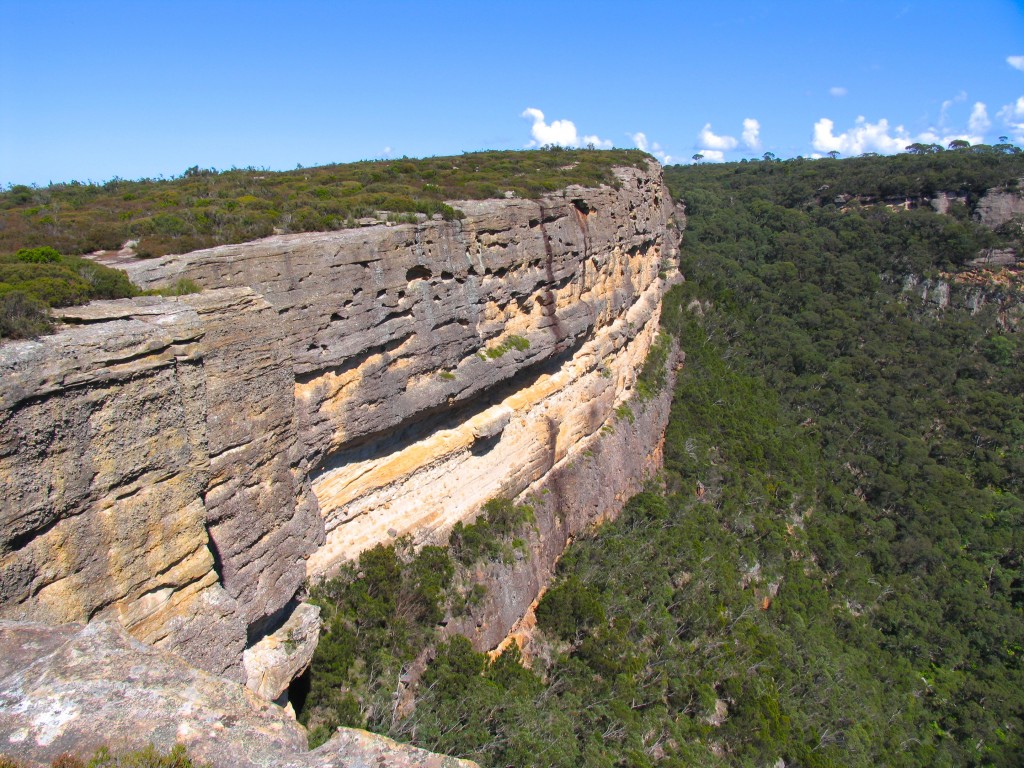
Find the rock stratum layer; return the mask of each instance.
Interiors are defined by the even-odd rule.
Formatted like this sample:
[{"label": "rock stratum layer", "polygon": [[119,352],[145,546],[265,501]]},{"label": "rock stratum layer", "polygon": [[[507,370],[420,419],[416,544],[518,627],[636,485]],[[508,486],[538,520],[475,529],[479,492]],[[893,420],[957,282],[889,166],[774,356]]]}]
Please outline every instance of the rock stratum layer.
[{"label": "rock stratum layer", "polygon": [[[530,575],[476,624],[479,646],[496,643],[528,606],[571,534],[611,513],[657,464],[666,404],[646,405],[637,422],[617,429],[615,450],[630,456],[625,462],[599,447],[619,405],[634,392],[636,375],[657,332],[662,293],[673,276],[678,234],[669,195],[653,162],[648,169],[618,168],[619,188],[569,188],[542,199],[456,202],[465,219],[270,238],[128,265],[132,280],[146,288],[190,277],[205,289],[193,296],[100,302],[63,311],[66,327],[50,337],[0,346],[0,492],[5,500],[0,528],[0,620],[63,624],[111,621],[147,645],[174,652],[196,668],[234,680],[272,700],[307,666],[317,639],[315,610],[298,602],[305,579],[322,577],[371,546],[408,534],[418,543],[441,541],[456,522],[472,519],[490,497],[557,491],[542,508]],[[586,492],[568,492],[586,466]]]}]

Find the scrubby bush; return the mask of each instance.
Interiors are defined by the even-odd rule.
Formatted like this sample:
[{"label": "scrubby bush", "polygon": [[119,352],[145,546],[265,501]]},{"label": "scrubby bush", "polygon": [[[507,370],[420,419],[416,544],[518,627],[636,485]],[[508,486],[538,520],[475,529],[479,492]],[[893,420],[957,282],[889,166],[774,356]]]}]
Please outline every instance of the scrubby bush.
[{"label": "scrubby bush", "polygon": [[[168,752],[164,753],[152,745],[136,750],[113,752],[108,747],[100,747],[89,760],[69,754],[60,755],[51,762],[51,768],[211,768],[210,764],[194,762],[189,756],[185,747],[178,743]],[[25,763],[0,755],[0,768],[28,768]]]},{"label": "scrubby bush", "polygon": [[633,149],[596,152],[566,150],[558,152],[482,152],[449,157],[362,162],[276,172],[254,168],[221,171],[190,168],[180,178],[165,180],[113,181],[102,184],[66,183],[35,189],[18,185],[0,193],[0,250],[49,245],[66,254],[113,248],[130,239],[140,239],[136,252],[141,256],[155,256],[265,237],[276,228],[291,232],[323,231],[355,226],[357,220],[383,210],[406,222],[415,214],[438,215],[449,222],[463,218],[465,214],[445,201],[502,197],[510,190],[516,198],[534,198],[570,184],[618,186],[619,181],[612,170],[615,166],[644,166],[649,156]]},{"label": "scrubby bush", "polygon": [[435,626],[443,617],[446,593],[455,569],[446,549],[428,545],[414,553],[409,539],[401,539],[393,546],[377,546],[360,554],[357,563],[344,569],[338,576],[313,587],[310,600],[322,608],[323,628],[309,673],[310,689],[298,718],[311,729],[310,743],[313,747],[326,740],[338,726],[380,726],[390,714],[391,697],[403,668],[412,661],[434,637]]},{"label": "scrubby bush", "polygon": [[4,283],[0,283],[0,338],[23,339],[31,338],[47,332],[53,328],[47,313],[47,308],[44,303]]},{"label": "scrubby bush", "polygon": [[[46,308],[73,306],[97,299],[127,298],[141,294],[139,289],[132,284],[124,272],[78,256],[63,255],[49,245],[30,248],[22,248],[12,255],[0,256],[0,297],[4,297],[0,322],[0,338],[27,338],[46,332],[51,326],[46,314]],[[192,281],[179,281],[182,285],[175,290],[196,287]]]},{"label": "scrubby bush", "polygon": [[464,565],[470,565],[480,559],[499,560],[510,554],[510,537],[524,525],[534,521],[533,508],[528,504],[517,505],[509,498],[497,497],[485,503],[480,514],[475,521],[469,524],[456,523],[451,532],[449,539],[449,546],[455,559]]}]

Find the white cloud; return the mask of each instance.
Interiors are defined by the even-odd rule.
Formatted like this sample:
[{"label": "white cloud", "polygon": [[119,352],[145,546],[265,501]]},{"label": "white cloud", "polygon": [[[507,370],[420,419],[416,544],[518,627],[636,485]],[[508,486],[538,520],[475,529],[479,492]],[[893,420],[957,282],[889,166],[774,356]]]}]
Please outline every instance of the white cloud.
[{"label": "white cloud", "polygon": [[1008,104],[1002,107],[997,114],[1005,126],[1012,133],[1014,141],[1018,143],[1024,143],[1024,96],[1017,98],[1015,103]]},{"label": "white cloud", "polygon": [[521,115],[521,117],[533,119],[531,133],[533,139],[528,146],[549,145],[555,144],[563,146],[577,146],[579,142],[575,124],[569,120],[555,120],[550,124],[546,123],[544,113],[538,109],[528,107]]},{"label": "white cloud", "polygon": [[642,132],[638,132],[629,136],[637,148],[645,152],[649,152],[659,159],[661,163],[666,165],[671,163],[673,159],[671,155],[667,154],[658,142],[649,142],[647,136]]},{"label": "white cloud", "polygon": [[1005,120],[1020,119],[1024,119],[1024,96],[1018,98],[1016,102],[1005,106],[998,112],[998,116]]},{"label": "white cloud", "polygon": [[911,143],[938,144],[946,148],[954,140],[961,140],[966,141],[971,144],[979,144],[984,142],[984,137],[980,135],[961,132],[962,133],[945,133],[941,134],[932,129],[930,129],[911,138]]},{"label": "white cloud", "polygon": [[983,134],[991,126],[991,122],[988,116],[985,103],[980,102],[976,102],[971,113],[968,124],[968,128],[972,133]]},{"label": "white cloud", "polygon": [[719,150],[709,149],[701,149],[697,154],[703,155],[702,160],[712,162],[720,162],[724,161],[724,152]]},{"label": "white cloud", "polygon": [[[888,120],[883,118],[876,123],[871,123],[861,116],[856,119],[854,126],[848,130],[838,134],[834,133],[835,126],[833,121],[824,117],[814,124],[812,146],[821,153],[837,151],[845,155],[858,155],[867,152],[890,154],[904,151],[907,146],[914,143],[939,144],[945,148],[952,140],[965,140],[972,144],[982,143],[984,138],[975,131],[975,125],[970,126],[973,133],[960,133],[938,132],[934,128],[915,135],[909,134],[902,125],[890,127]],[[982,109],[974,112],[984,112],[984,105],[979,103]]]},{"label": "white cloud", "polygon": [[1012,67],[1020,71],[1024,71],[1024,56],[1016,55],[1014,56],[1007,56],[1006,62]]},{"label": "white cloud", "polygon": [[586,135],[580,138],[575,125],[570,119],[554,120],[550,124],[545,121],[545,115],[541,110],[534,108],[527,108],[520,116],[532,120],[531,133],[533,138],[526,147],[533,147],[549,145],[559,145],[565,147],[578,147],[592,144],[596,147],[609,150],[614,144],[609,140],[604,140],[595,135]]},{"label": "white cloud", "polygon": [[698,135],[698,143],[702,150],[707,155],[704,149],[713,150],[731,150],[736,148],[738,142],[735,137],[724,135],[717,135],[712,132],[710,123],[707,123]]},{"label": "white cloud", "polygon": [[841,97],[846,96],[848,92],[846,88],[841,86],[834,86],[829,89],[830,95],[834,97]]},{"label": "white cloud", "polygon": [[760,124],[758,120],[751,118],[746,118],[743,122],[742,140],[747,147],[751,149],[757,149],[760,145],[759,136],[760,128]]},{"label": "white cloud", "polygon": [[911,141],[902,126],[896,126],[896,136],[891,136],[888,121],[884,118],[873,124],[867,122],[863,116],[858,116],[854,127],[838,135],[834,134],[834,121],[824,117],[815,123],[812,144],[815,149],[824,153],[835,151],[848,155],[857,155],[867,152],[894,153],[903,150]]}]

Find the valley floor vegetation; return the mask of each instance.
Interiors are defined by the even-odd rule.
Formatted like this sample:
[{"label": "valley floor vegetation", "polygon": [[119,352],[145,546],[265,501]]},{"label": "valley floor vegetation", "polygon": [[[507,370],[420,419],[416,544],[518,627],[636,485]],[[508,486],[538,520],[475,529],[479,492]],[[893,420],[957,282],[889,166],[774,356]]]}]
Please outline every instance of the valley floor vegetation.
[{"label": "valley floor vegetation", "polygon": [[[992,303],[969,312],[963,286],[953,284],[950,306],[941,309],[902,289],[907,275],[936,278],[959,269],[983,247],[1022,246],[1019,228],[992,233],[971,221],[970,207],[983,187],[1024,176],[1021,158],[945,152],[893,158],[739,163],[666,169],[674,194],[686,200],[690,219],[680,266],[688,280],[665,297],[663,327],[685,350],[665,442],[665,470],[660,481],[629,501],[619,518],[574,543],[560,562],[556,580],[540,602],[527,664],[516,645],[492,660],[458,636],[437,644],[434,624],[444,610],[459,610],[472,595],[451,599],[462,549],[372,550],[338,584],[319,591],[328,629],[312,668],[313,688],[302,716],[312,725],[361,724],[432,750],[471,758],[486,766],[765,766],[1016,766],[1024,763],[1024,349],[1019,332],[1005,325]],[[931,176],[939,188],[965,193],[963,213],[891,210],[879,200],[849,205],[819,191],[823,185],[870,194],[914,196]],[[412,705],[391,696],[416,659],[425,665]],[[527,516],[466,557],[501,557]],[[1005,291],[1019,291],[1019,278],[1011,275]]]}]

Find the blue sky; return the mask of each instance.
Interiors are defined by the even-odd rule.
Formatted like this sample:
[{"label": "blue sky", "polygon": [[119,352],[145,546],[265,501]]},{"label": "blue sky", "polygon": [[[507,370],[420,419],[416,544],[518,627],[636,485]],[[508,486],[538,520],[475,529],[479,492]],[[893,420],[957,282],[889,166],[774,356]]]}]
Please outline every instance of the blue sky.
[{"label": "blue sky", "polygon": [[1024,6],[1007,0],[708,2],[400,2],[163,0],[0,0],[0,184],[180,175],[189,166],[290,168],[381,157],[441,155],[552,142],[644,147],[671,162],[688,162],[699,151],[706,159],[802,155],[898,151],[910,141],[982,140],[994,144],[1002,134],[1024,145]]}]

